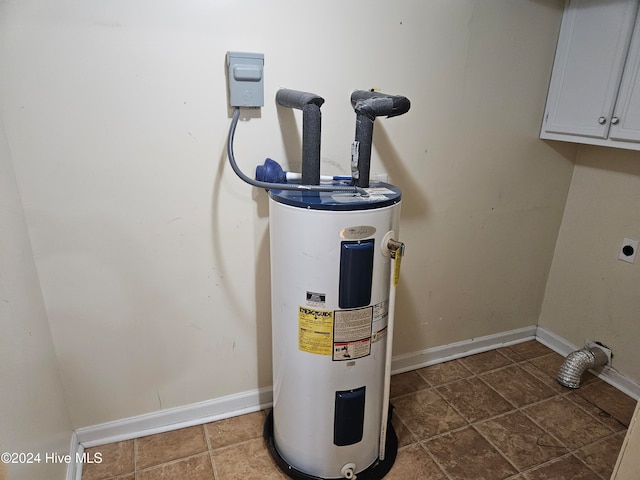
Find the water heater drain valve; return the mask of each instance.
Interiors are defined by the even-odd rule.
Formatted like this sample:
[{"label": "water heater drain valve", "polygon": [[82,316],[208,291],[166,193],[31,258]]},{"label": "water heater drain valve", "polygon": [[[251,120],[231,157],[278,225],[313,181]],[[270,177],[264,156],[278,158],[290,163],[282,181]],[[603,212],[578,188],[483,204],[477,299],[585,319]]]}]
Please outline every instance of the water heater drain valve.
[{"label": "water heater drain valve", "polygon": [[353,463],[349,463],[345,465],[344,465],[341,470],[341,475],[342,473],[343,477],[349,480],[356,480],[357,476],[354,472],[357,466]]}]

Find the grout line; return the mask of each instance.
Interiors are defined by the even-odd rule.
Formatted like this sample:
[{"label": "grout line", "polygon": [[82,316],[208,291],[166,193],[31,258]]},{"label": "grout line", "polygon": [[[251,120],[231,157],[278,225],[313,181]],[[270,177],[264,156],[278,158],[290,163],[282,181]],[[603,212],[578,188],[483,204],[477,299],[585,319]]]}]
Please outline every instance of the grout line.
[{"label": "grout line", "polygon": [[196,457],[203,456],[209,452],[200,452],[175,459],[169,461],[146,467],[137,471],[136,473],[141,473],[169,465],[171,465],[188,460]]},{"label": "grout line", "polygon": [[566,458],[573,456],[573,452],[568,452],[568,453],[552,459],[548,461],[535,465],[532,466],[519,473],[524,474],[532,472],[538,469],[557,462],[561,461]]},{"label": "grout line", "polygon": [[134,480],[138,480],[138,470],[137,466],[138,452],[137,453],[138,447],[138,439],[136,438],[134,439],[133,440],[133,453],[134,473]]},{"label": "grout line", "polygon": [[[228,445],[227,445],[213,449],[212,447],[211,453],[212,455],[240,446],[253,442],[257,440],[261,440],[264,441],[264,440],[261,435],[256,437],[255,437],[244,440]],[[395,416],[395,411],[394,414]]]},{"label": "grout line", "polygon": [[204,431],[205,439],[210,460],[212,466],[213,476],[213,480],[217,480],[218,479],[218,475],[217,471],[216,464],[213,457],[213,449],[212,449],[210,437],[208,433],[208,429],[206,427],[204,423],[202,426]]}]

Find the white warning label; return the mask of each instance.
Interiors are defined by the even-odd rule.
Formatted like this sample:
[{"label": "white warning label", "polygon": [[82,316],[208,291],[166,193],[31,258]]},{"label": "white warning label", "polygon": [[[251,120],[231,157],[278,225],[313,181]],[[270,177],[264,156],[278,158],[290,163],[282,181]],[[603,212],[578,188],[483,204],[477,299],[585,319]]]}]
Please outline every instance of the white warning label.
[{"label": "white warning label", "polygon": [[338,310],[334,312],[334,342],[341,342],[357,340],[371,337],[373,316],[372,318],[373,306],[364,308],[351,310]]},{"label": "white warning label", "polygon": [[373,307],[365,307],[365,308],[350,310],[334,310],[333,346],[333,361],[351,360],[369,355],[371,350],[371,342],[373,315]]}]

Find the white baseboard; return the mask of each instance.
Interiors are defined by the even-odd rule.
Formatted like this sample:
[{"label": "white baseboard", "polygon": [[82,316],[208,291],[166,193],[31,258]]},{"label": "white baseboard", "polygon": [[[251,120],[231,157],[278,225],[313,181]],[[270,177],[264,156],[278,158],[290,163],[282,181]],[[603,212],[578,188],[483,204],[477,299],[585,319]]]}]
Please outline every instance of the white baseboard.
[{"label": "white baseboard", "polygon": [[227,396],[174,408],[149,413],[93,426],[80,428],[76,430],[77,439],[79,444],[86,448],[120,441],[205,423],[253,412],[269,407],[272,402],[272,389],[270,387]]},{"label": "white baseboard", "polygon": [[530,326],[514,330],[453,343],[447,345],[436,347],[413,353],[394,357],[392,364],[392,374],[397,374],[459,358],[534,339],[536,338],[536,326]]},{"label": "white baseboard", "polygon": [[[72,440],[71,453],[74,457],[78,451],[81,457],[84,449],[91,447],[210,422],[257,411],[271,406],[273,397],[272,387],[268,387],[175,408],[163,410],[98,425],[80,428],[75,431]],[[392,362],[392,373],[397,374],[471,355],[535,339],[564,356],[578,348],[557,335],[541,327],[531,326],[523,328],[476,338],[395,357]],[[620,374],[611,368],[605,367],[601,372],[593,372],[607,382],[636,399],[640,398],[640,386]],[[66,480],[81,480],[81,465],[70,465]]]},{"label": "white baseboard", "polygon": [[67,470],[66,480],[81,480],[81,467],[77,464],[76,459],[77,458],[76,453],[80,448],[82,453],[83,449],[78,440],[77,435],[75,431],[73,431],[71,436],[70,443],[70,450],[71,460],[68,465]]}]

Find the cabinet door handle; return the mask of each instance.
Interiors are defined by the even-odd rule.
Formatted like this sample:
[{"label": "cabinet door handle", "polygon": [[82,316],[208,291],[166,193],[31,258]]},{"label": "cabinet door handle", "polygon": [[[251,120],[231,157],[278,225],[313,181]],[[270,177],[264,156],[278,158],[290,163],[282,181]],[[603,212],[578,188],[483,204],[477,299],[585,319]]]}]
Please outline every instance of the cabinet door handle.
[{"label": "cabinet door handle", "polygon": [[619,118],[614,116],[611,120],[611,124],[616,125],[619,123]]},{"label": "cabinet door handle", "polygon": [[598,119],[598,122],[600,125],[604,125],[606,122],[606,118],[604,116],[600,116]]}]

